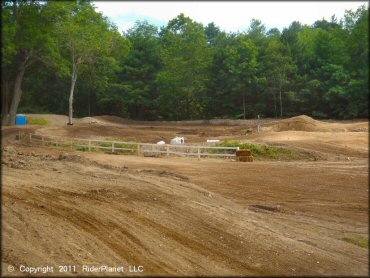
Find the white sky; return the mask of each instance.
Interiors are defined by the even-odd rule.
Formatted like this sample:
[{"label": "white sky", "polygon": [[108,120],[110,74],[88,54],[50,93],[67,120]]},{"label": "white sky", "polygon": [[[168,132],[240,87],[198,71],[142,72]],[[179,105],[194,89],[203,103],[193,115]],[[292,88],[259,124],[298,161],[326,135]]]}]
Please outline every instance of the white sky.
[{"label": "white sky", "polygon": [[316,20],[324,18],[329,20],[333,14],[339,19],[343,17],[345,11],[350,9],[355,10],[360,6],[367,3],[367,1],[335,2],[256,2],[242,1],[208,2],[195,1],[183,2],[178,1],[170,2],[142,2],[138,1],[134,2],[128,1],[96,1],[94,3],[98,11],[109,17],[118,27],[120,31],[125,31],[133,26],[136,20],[147,20],[148,22],[158,26],[166,25],[168,21],[174,18],[181,13],[204,25],[213,22],[223,30],[229,32],[242,31],[246,31],[252,18],[259,19],[269,29],[275,27],[281,30],[285,27],[287,27],[294,21],[298,21],[304,24],[312,25]]}]

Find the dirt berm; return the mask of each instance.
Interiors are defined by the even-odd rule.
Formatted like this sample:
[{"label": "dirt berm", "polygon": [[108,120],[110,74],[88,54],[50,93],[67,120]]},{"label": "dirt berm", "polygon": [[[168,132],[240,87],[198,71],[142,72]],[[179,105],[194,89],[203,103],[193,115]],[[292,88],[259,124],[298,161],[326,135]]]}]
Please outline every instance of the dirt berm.
[{"label": "dirt berm", "polygon": [[278,131],[298,131],[321,132],[357,132],[359,131],[364,132],[368,132],[368,122],[361,121],[359,122],[355,122],[351,121],[338,123],[333,122],[323,121],[316,120],[311,117],[304,115],[294,117],[271,122],[265,124],[267,130]]},{"label": "dirt berm", "polygon": [[[144,266],[144,275],[368,275],[368,250],[343,240],[345,233],[366,233],[366,207],[353,189],[351,205],[342,207],[343,215],[341,219],[318,211],[306,212],[284,195],[284,190],[289,190],[292,181],[287,180],[286,188],[274,189],[280,178],[275,169],[279,164],[255,164],[250,171],[246,164],[220,160],[208,160],[200,167],[202,161],[191,159],[159,159],[101,154],[67,153],[57,149],[21,146],[5,146],[2,155],[2,267],[3,275],[26,275],[18,271],[20,265],[38,266],[43,265],[77,265],[77,275],[92,275],[81,271],[82,265],[102,265],[117,266],[140,265]],[[321,187],[301,185],[301,193],[311,194],[309,200],[323,196],[328,200],[316,201],[313,209],[320,205],[329,214],[331,206],[333,213],[340,212],[334,204],[330,203],[331,193],[326,193],[325,176],[324,172]],[[239,172],[239,177],[249,182],[244,183],[235,178],[235,185],[230,186],[236,176],[232,173],[233,169]],[[362,179],[358,174],[357,192],[362,192],[364,188]],[[263,180],[257,181],[262,169],[271,174]],[[306,180],[305,174],[313,171],[302,168],[300,176]],[[295,195],[294,199],[301,205],[306,203]],[[235,192],[237,197],[233,197],[233,188],[247,195]],[[280,202],[270,199],[280,194]],[[9,266],[16,267],[14,272],[8,273]],[[337,190],[343,190],[342,184],[338,181]],[[264,190],[259,193],[255,189],[259,187]],[[108,275],[98,272],[97,276]],[[219,174],[215,169],[223,169]]]}]

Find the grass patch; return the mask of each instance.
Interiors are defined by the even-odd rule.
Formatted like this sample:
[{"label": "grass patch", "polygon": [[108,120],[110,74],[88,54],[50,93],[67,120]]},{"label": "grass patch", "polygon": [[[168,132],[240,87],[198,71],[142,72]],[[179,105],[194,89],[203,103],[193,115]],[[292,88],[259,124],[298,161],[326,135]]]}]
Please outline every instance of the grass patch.
[{"label": "grass patch", "polygon": [[[103,147],[111,147],[112,145],[112,143],[108,142],[91,142],[93,143],[92,145]],[[115,145],[116,147],[116,144]]]},{"label": "grass patch", "polygon": [[80,146],[76,146],[75,150],[80,151],[85,151],[83,152],[88,151],[88,147]]},{"label": "grass patch", "polygon": [[43,126],[47,126],[51,123],[47,120],[42,118],[36,118],[30,117],[28,118],[27,119],[27,123],[31,125],[38,125]]},{"label": "grass patch", "polygon": [[[137,146],[136,144],[126,143],[114,143],[114,151],[115,153],[126,154],[132,154],[132,153],[137,151]],[[112,147],[112,142],[97,142],[91,141],[90,146],[90,151],[93,152],[103,151],[106,152],[110,152]],[[76,145],[75,150],[80,151],[89,151],[88,141],[83,141],[85,142],[81,142],[81,145],[86,145],[84,146],[77,146]],[[123,139],[109,138],[104,138],[104,140],[108,141],[112,141],[119,142]],[[121,150],[118,148],[122,148],[126,150]],[[100,147],[105,147],[103,148],[98,148]]]},{"label": "grass patch", "polygon": [[[114,152],[126,154],[129,154],[137,151],[137,146],[136,144],[124,143],[114,143],[114,148],[115,148]],[[90,147],[91,145],[90,151],[110,151],[112,147],[112,142],[94,142],[92,141]],[[119,142],[123,139],[111,138],[104,138],[105,139],[103,140]],[[75,150],[86,151],[88,151],[88,146],[84,147],[80,146]],[[119,150],[119,148],[128,149],[126,150]],[[88,144],[88,142],[84,142],[83,144]],[[104,149],[98,148],[100,147],[104,147]]]},{"label": "grass patch", "polygon": [[358,235],[348,235],[343,238],[344,241],[354,244],[363,248],[368,248],[369,246],[369,244],[368,239]]},{"label": "grass patch", "polygon": [[300,153],[299,152],[280,147],[276,147],[272,146],[257,144],[247,143],[243,143],[236,141],[223,141],[225,142],[217,143],[216,146],[221,147],[238,147],[241,149],[250,149],[254,157],[259,158],[272,159],[277,160],[281,159],[285,160],[296,159],[300,157]]},{"label": "grass patch", "polygon": [[69,147],[71,147],[71,144],[65,143],[59,143],[58,146],[60,146],[64,148]]},{"label": "grass patch", "polygon": [[[126,143],[115,143],[114,146],[116,148],[120,148],[131,149],[136,151],[137,150],[137,146],[136,144]],[[98,146],[109,147],[113,146],[112,145],[112,143],[108,142],[100,142],[102,143],[97,143]],[[123,140],[124,139],[116,138],[112,138],[108,137],[108,138],[103,139],[109,141],[114,141],[119,142]]]}]

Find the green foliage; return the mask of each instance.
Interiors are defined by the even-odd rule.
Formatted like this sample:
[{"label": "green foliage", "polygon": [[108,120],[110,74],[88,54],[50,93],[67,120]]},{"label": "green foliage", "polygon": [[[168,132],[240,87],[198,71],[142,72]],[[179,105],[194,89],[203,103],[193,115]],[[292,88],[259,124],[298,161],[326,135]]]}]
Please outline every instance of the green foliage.
[{"label": "green foliage", "polygon": [[28,117],[27,119],[27,123],[30,125],[37,125],[44,126],[48,126],[50,123],[47,119],[41,118]]},{"label": "green foliage", "polygon": [[251,150],[253,156],[257,158],[261,158],[278,160],[283,159],[296,159],[300,157],[300,155],[298,152],[287,149],[286,148],[264,145],[249,143],[243,143],[236,141],[223,141],[225,142],[217,143],[216,146],[225,147],[238,147],[241,149],[247,149]]},{"label": "green foliage", "polygon": [[281,32],[275,28],[267,30],[261,21],[253,18],[248,29],[242,33],[226,33],[213,23],[205,26],[182,14],[171,20],[159,30],[147,22],[138,22],[124,34],[119,33],[116,26],[100,13],[96,12],[94,5],[89,1],[2,1],[2,78],[10,85],[9,106],[19,66],[26,61],[26,69],[22,82],[22,97],[18,111],[35,113],[46,112],[64,114],[68,113],[69,93],[74,90],[73,108],[77,117],[107,114],[141,120],[181,120],[207,118],[244,118],[290,116],[304,114],[322,118],[348,119],[368,116],[369,75],[368,18],[368,8],[365,4],[354,11],[346,11],[343,19],[319,20],[310,25],[294,22]]},{"label": "green foliage", "polygon": [[85,151],[83,152],[88,151],[88,147],[82,146],[76,146],[75,149],[77,151]]},{"label": "green foliage", "polygon": [[[133,143],[118,143],[122,141],[122,139],[114,138],[109,138],[111,137],[103,139],[109,142],[90,142],[90,151],[111,151],[112,147],[112,141],[114,141],[114,152],[126,154],[132,154],[132,153],[137,151],[137,145]],[[77,146],[76,150],[84,151],[88,151],[88,146]],[[83,145],[87,145],[88,143],[83,141]],[[99,148],[99,147],[103,147],[104,148]],[[124,149],[125,150],[120,150],[120,149]]]},{"label": "green foliage", "polygon": [[361,247],[364,248],[369,248],[369,243],[367,238],[358,235],[354,235],[350,234],[352,235],[348,235],[343,238],[344,241],[348,242]]},{"label": "green foliage", "polygon": [[160,32],[161,42],[161,46],[162,67],[157,76],[157,81],[159,89],[161,93],[157,100],[161,114],[165,115],[170,119],[177,120],[198,118],[202,118],[205,105],[204,103],[205,83],[207,78],[206,71],[209,63],[209,59],[207,41],[203,26],[195,22],[181,14],[169,22],[167,26]]},{"label": "green foliage", "polygon": [[127,40],[130,42],[131,48],[127,56],[122,60],[120,74],[122,84],[120,87],[121,96],[126,105],[129,117],[139,119],[155,119],[156,109],[155,104],[155,100],[158,96],[156,81],[156,76],[160,68],[161,61],[160,54],[160,44],[157,27],[151,25],[145,22],[137,22],[134,27],[129,30],[126,35]]}]

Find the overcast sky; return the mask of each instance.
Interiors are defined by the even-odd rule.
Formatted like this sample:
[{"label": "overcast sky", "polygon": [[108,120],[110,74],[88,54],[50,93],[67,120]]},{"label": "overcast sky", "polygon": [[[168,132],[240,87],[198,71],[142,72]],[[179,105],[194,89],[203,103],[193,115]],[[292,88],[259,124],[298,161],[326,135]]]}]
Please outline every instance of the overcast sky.
[{"label": "overcast sky", "polygon": [[339,19],[343,17],[345,11],[350,9],[355,10],[360,6],[367,3],[367,1],[337,2],[256,2],[240,1],[232,2],[228,1],[222,2],[202,2],[198,1],[182,2],[178,1],[170,2],[141,2],[137,1],[133,2],[125,1],[96,1],[94,3],[98,11],[109,17],[118,27],[120,31],[125,31],[132,27],[137,20],[145,20],[159,27],[166,25],[168,21],[174,18],[181,13],[204,25],[213,22],[223,30],[228,32],[243,31],[247,30],[252,18],[261,20],[264,25],[269,29],[275,27],[281,30],[285,27],[287,27],[294,21],[298,21],[302,23],[311,25],[317,20],[324,18],[329,20],[333,14]]}]

